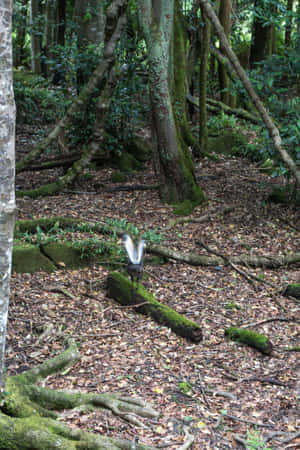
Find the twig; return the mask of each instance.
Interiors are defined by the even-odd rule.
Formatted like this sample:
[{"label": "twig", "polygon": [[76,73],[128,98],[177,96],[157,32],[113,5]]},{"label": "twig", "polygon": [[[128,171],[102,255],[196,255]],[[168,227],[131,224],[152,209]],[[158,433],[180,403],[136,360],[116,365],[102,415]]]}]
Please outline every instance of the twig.
[{"label": "twig", "polygon": [[247,423],[255,426],[267,428],[273,428],[273,425],[267,424],[261,424],[247,419],[239,418],[240,417],[230,415],[226,413],[222,413],[222,416],[227,418],[231,420]]},{"label": "twig", "polygon": [[286,387],[291,387],[291,385],[289,384],[287,384],[273,378],[252,376],[254,377],[247,378],[243,378],[237,381],[240,381],[238,382],[253,381],[257,381],[259,382],[271,384]]},{"label": "twig", "polygon": [[47,290],[49,290],[49,292],[57,293],[61,293],[67,297],[71,298],[73,300],[77,299],[76,298],[76,297],[72,295],[69,291],[63,288],[59,287],[51,287]]},{"label": "twig", "polygon": [[191,447],[195,439],[195,437],[189,433],[189,431],[187,427],[184,427],[185,436],[185,440],[184,444],[180,447],[179,446],[178,450],[186,450]]},{"label": "twig", "polygon": [[240,325],[240,328],[245,328],[256,327],[256,326],[271,322],[275,321],[290,322],[300,323],[300,320],[296,319],[298,318],[279,317],[275,317],[267,319],[261,321]]},{"label": "twig", "polygon": [[278,290],[277,286],[270,282],[262,279],[256,276],[246,272],[238,268],[227,256],[213,250],[205,244],[200,240],[195,242],[197,243],[196,244],[200,245],[206,249],[208,253],[214,254],[216,256],[220,257],[228,264],[237,272],[245,278],[250,284],[254,286],[253,280],[257,281],[262,282]]}]

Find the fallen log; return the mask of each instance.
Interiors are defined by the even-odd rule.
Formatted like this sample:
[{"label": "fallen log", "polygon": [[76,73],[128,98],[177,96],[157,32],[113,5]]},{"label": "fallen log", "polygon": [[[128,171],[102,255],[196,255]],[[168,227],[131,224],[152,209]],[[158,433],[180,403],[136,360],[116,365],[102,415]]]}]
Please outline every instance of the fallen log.
[{"label": "fallen log", "polygon": [[230,327],[225,330],[225,336],[228,336],[232,340],[241,343],[245,344],[254,348],[265,354],[269,355],[272,353],[273,345],[269,339],[265,335],[256,333],[252,331],[234,327]]},{"label": "fallen log", "polygon": [[131,281],[121,274],[117,272],[109,274],[107,281],[108,296],[114,299],[119,303],[123,305],[131,305],[136,307],[137,312],[150,316],[159,324],[167,326],[178,335],[197,343],[201,341],[202,337],[201,327],[178,313],[172,309],[159,302],[140,285],[139,284],[136,290]]},{"label": "fallen log", "polygon": [[[161,245],[148,244],[147,247],[147,252],[161,256],[168,259],[172,259],[192,265],[197,266],[218,266],[224,264],[224,259],[217,256],[200,255],[195,253],[187,253],[170,249]],[[286,255],[260,256],[249,255],[243,254],[239,256],[234,256],[230,257],[230,261],[235,264],[239,264],[247,266],[256,267],[254,268],[260,267],[273,269],[293,264],[300,264],[300,252],[296,252],[291,254]]]}]

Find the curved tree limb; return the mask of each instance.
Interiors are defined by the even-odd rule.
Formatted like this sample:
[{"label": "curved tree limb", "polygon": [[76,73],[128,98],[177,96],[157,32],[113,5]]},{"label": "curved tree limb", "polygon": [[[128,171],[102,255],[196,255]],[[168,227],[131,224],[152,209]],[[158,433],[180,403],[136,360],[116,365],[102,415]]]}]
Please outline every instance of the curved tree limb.
[{"label": "curved tree limb", "polygon": [[240,63],[237,57],[229,45],[228,40],[220,23],[213,9],[208,0],[200,0],[200,5],[203,6],[208,17],[214,26],[223,48],[236,72],[248,93],[251,100],[261,117],[268,131],[276,150],[279,154],[282,160],[294,176],[299,186],[300,186],[300,170],[297,169],[297,166],[284,147],[283,147],[279,131],[255,91],[252,85]]},{"label": "curved tree limb", "polygon": [[107,77],[113,66],[115,61],[114,50],[119,39],[125,23],[126,23],[126,10],[128,0],[113,0],[107,11],[107,20],[105,32],[105,41],[102,61],[96,68],[87,84],[84,86],[79,95],[73,102],[63,118],[59,122],[48,136],[28,153],[23,160],[16,164],[16,172],[18,173],[26,168],[33,161],[37,159],[42,152],[61,136],[70,125],[76,114],[89,100],[97,89],[102,90],[107,81]]}]

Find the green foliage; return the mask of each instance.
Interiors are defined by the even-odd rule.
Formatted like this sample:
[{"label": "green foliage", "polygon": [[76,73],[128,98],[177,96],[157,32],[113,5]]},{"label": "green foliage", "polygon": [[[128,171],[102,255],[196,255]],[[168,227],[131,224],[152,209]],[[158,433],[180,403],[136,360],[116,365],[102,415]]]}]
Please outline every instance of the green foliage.
[{"label": "green foliage", "polygon": [[[292,88],[290,86],[295,86],[300,83],[299,75],[300,71],[300,46],[292,50],[286,50],[282,55],[274,55],[266,60],[257,65],[256,69],[251,71],[249,74],[250,79],[257,93],[263,100],[279,129],[283,144],[298,165],[300,162],[300,98],[296,94],[296,87]],[[269,158],[275,162],[273,176],[283,175],[289,178],[289,171],[283,164],[273,146],[272,141],[265,128],[260,128],[256,126],[254,131],[258,134],[256,141],[247,146],[245,153],[250,156],[255,160],[265,160]],[[247,95],[240,83],[236,83],[236,88],[240,95]]]},{"label": "green foliage", "polygon": [[254,430],[256,431],[251,432],[247,431],[247,439],[246,443],[247,447],[248,450],[273,450],[269,447],[266,447],[265,443],[259,432],[259,431]]},{"label": "green foliage", "polygon": [[223,111],[221,111],[219,115],[210,117],[207,124],[210,133],[212,130],[218,132],[222,130],[224,130],[224,128],[231,129],[236,129],[237,125],[237,119],[236,117],[232,115],[228,115]]},{"label": "green foliage", "polygon": [[26,123],[30,124],[40,122],[54,122],[58,117],[62,116],[65,110],[65,99],[61,92],[55,89],[51,89],[47,81],[43,77],[34,75],[27,72],[20,71],[14,73],[14,88],[17,116],[17,121],[20,123]]}]

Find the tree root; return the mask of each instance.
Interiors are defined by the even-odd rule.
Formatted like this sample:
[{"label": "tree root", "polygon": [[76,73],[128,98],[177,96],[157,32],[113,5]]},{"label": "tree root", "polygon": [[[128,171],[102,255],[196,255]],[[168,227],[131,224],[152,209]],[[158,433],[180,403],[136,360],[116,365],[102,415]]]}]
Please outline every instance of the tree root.
[{"label": "tree root", "polygon": [[[144,426],[142,422],[138,417],[149,418],[156,418],[159,414],[140,398],[132,398],[111,394],[97,394],[73,393],[45,388],[34,384],[39,380],[44,378],[51,374],[55,373],[81,358],[74,341],[70,341],[67,350],[42,364],[22,374],[7,378],[5,391],[0,398],[0,449],[35,449],[40,450],[61,448],[65,450],[86,449],[132,449],[132,443],[125,440],[92,434],[78,429],[74,429],[56,420],[62,417],[58,412],[67,409],[86,411],[92,411],[100,408],[112,413],[136,426]],[[138,443],[135,449],[144,450],[152,448]]]}]

